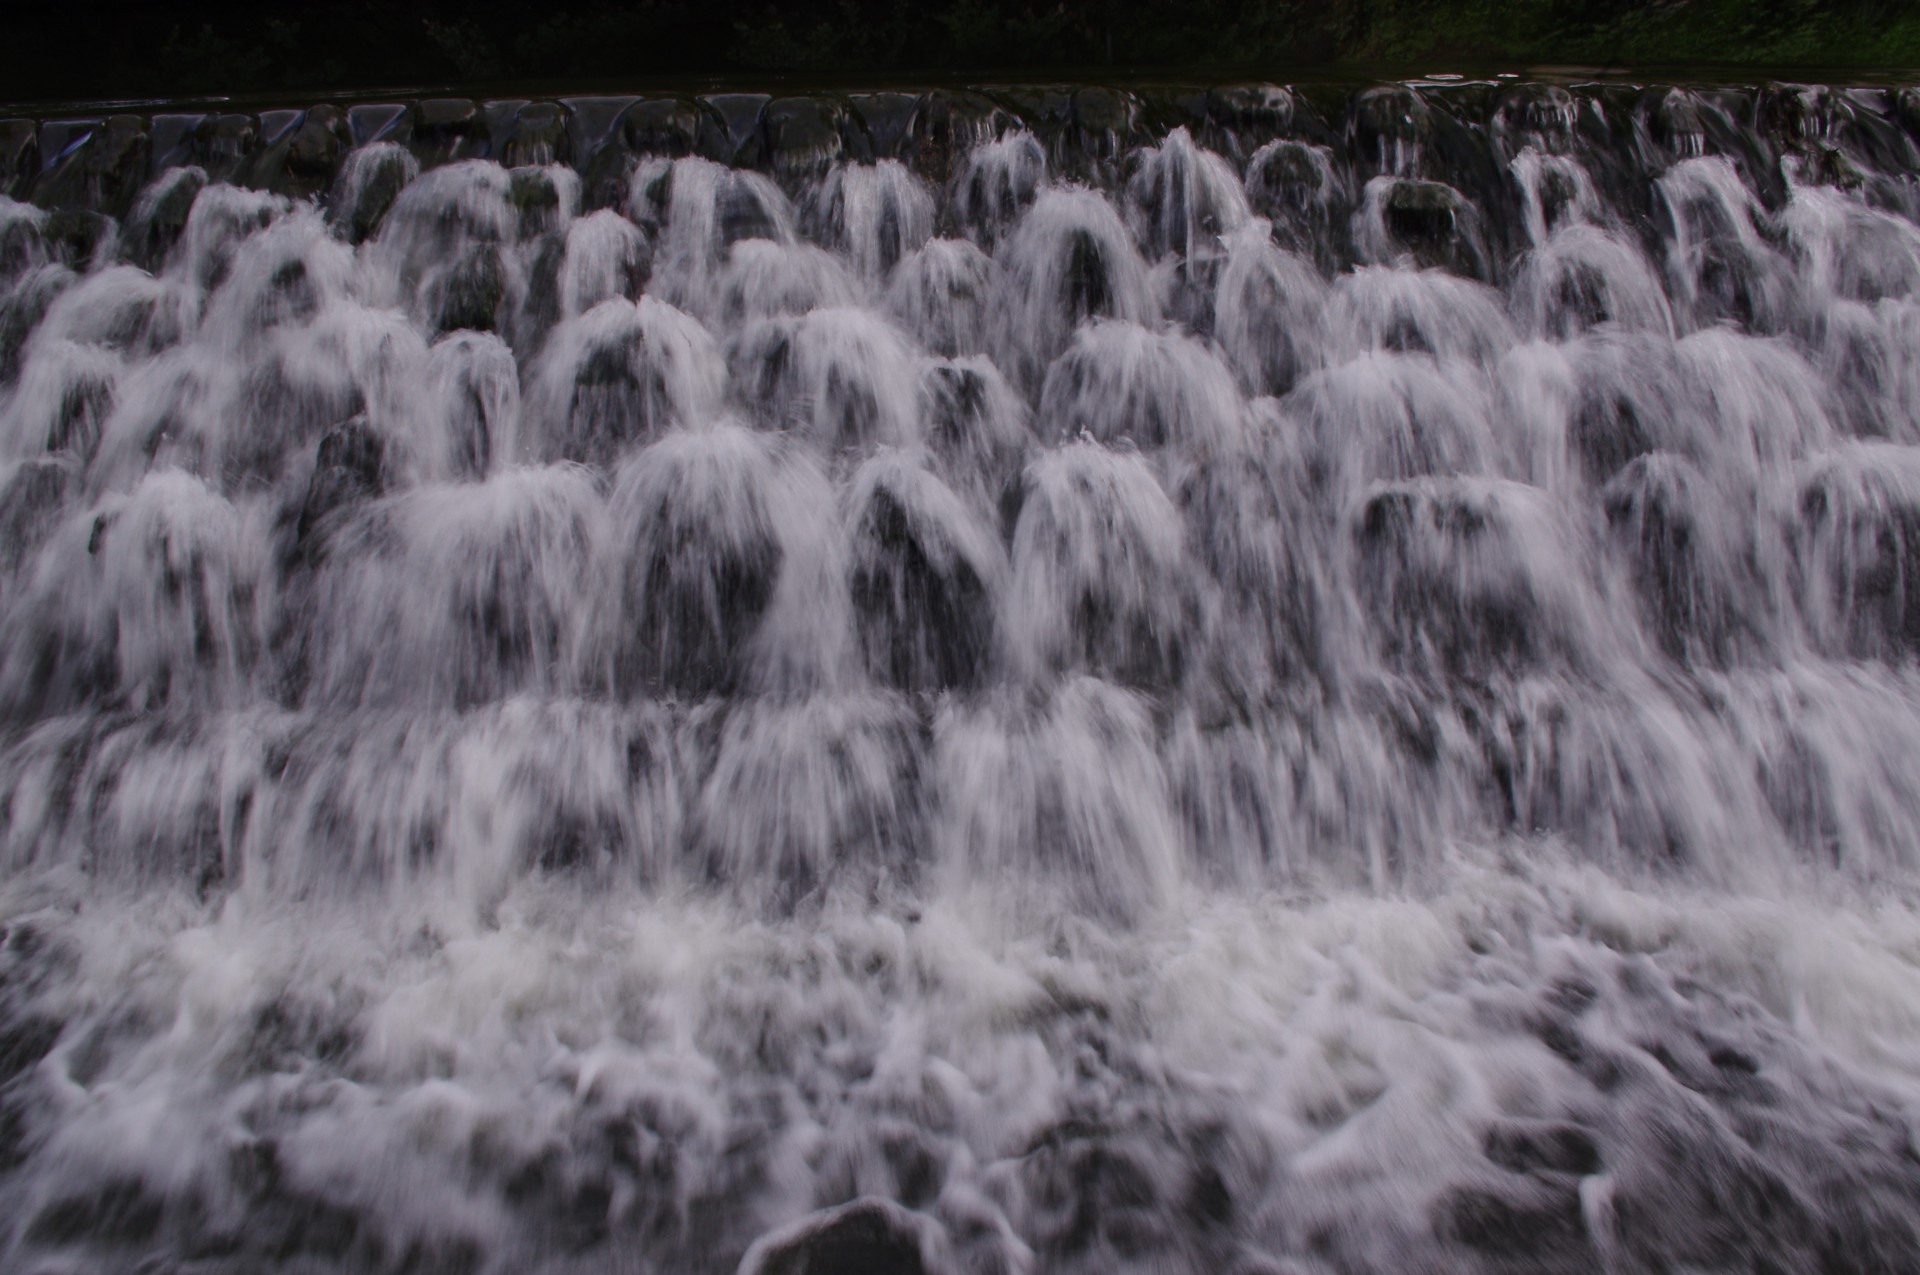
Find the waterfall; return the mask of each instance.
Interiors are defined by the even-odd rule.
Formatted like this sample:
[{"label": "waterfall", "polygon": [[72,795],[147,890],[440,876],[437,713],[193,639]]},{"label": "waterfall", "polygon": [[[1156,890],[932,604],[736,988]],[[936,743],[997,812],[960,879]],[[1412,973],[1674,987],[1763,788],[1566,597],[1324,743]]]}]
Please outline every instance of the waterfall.
[{"label": "waterfall", "polygon": [[0,1266],[10,1271],[340,1275],[982,1275],[1920,1271],[1920,134],[1911,89],[1663,86],[1501,77],[1371,86],[1099,87],[350,104],[252,113],[192,106],[23,122],[0,168]]}]

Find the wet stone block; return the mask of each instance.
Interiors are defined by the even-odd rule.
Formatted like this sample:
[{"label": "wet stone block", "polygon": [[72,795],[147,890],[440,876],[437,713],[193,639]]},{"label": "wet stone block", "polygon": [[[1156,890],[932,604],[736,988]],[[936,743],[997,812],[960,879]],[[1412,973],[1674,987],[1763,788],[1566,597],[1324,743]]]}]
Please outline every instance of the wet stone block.
[{"label": "wet stone block", "polygon": [[314,564],[324,555],[323,522],[336,512],[351,505],[380,495],[384,487],[384,443],[362,418],[344,423],[326,434],[318,444],[315,466],[299,511],[296,532],[296,557],[301,563]]},{"label": "wet stone block", "polygon": [[491,331],[496,328],[506,292],[505,268],[497,245],[483,243],[474,246],[436,281],[432,309],[435,329],[439,332],[462,330]]},{"label": "wet stone block", "polygon": [[560,191],[551,173],[540,167],[521,167],[511,171],[507,194],[507,202],[519,214],[521,239],[525,239],[558,228],[561,203]]},{"label": "wet stone block", "polygon": [[765,163],[783,185],[794,189],[822,178],[838,159],[869,160],[873,156],[863,126],[843,103],[823,97],[790,97],[771,100],[761,113],[757,131]]},{"label": "wet stone block", "polygon": [[230,113],[204,117],[196,126],[186,145],[193,161],[205,168],[211,181],[231,181],[249,165],[259,141],[258,121],[250,115]]},{"label": "wet stone block", "polygon": [[977,94],[935,89],[920,98],[909,126],[910,140],[905,144],[909,154],[901,155],[920,175],[943,187],[975,145],[991,140],[1016,123],[1013,117],[991,100]]},{"label": "wet stone block", "polygon": [[1714,578],[1728,573],[1716,550],[1714,517],[1721,515],[1701,476],[1689,463],[1665,452],[1634,458],[1602,488],[1601,499],[1615,545],[1627,558],[1650,625],[1667,653],[1681,659],[1696,648],[1705,655],[1724,656],[1734,628],[1731,594],[1739,583],[1757,587],[1757,583]]},{"label": "wet stone block", "polygon": [[1424,244],[1440,244],[1451,238],[1457,227],[1462,202],[1459,193],[1441,183],[1422,181],[1399,181],[1394,184],[1386,202],[1387,223],[1396,236],[1406,241]]},{"label": "wet stone block", "polygon": [[872,156],[876,159],[893,158],[912,163],[913,126],[920,101],[911,94],[896,92],[852,95],[849,100],[869,139]]},{"label": "wet stone block", "polygon": [[501,162],[508,167],[535,166],[568,162],[573,155],[567,124],[567,111],[557,102],[536,102],[522,108],[514,120],[500,153]]},{"label": "wet stone block", "polygon": [[1418,171],[1422,149],[1431,139],[1435,128],[1428,104],[1411,89],[1396,86],[1367,90],[1354,99],[1348,128],[1356,158],[1370,164],[1375,171],[1412,174]]},{"label": "wet stone block", "polygon": [[15,198],[22,197],[31,178],[39,171],[40,159],[37,126],[33,120],[17,119],[0,121],[0,194]]},{"label": "wet stone block", "polygon": [[340,182],[346,189],[338,189],[327,213],[330,226],[350,244],[357,245],[373,237],[399,194],[417,172],[417,164],[405,150],[390,144],[376,146],[355,154]]},{"label": "wet stone block", "polygon": [[992,600],[978,571],[949,545],[928,544],[926,531],[916,525],[896,493],[879,488],[868,505],[855,531],[856,561],[851,584],[862,646],[869,669],[889,684],[913,690],[959,687],[976,684],[984,675],[993,646]]},{"label": "wet stone block", "polygon": [[1061,142],[1066,152],[1081,165],[1096,173],[1120,162],[1129,148],[1140,139],[1142,110],[1139,101],[1127,92],[1101,87],[1082,87],[1071,94],[1067,123]]},{"label": "wet stone block", "polygon": [[0,1085],[5,1085],[38,1064],[50,1052],[62,1033],[64,1025],[55,1019],[35,1013],[9,1019],[0,1025]]},{"label": "wet stone block", "polygon": [[1222,85],[1207,90],[1204,108],[1208,118],[1230,134],[1271,135],[1286,129],[1293,121],[1298,106],[1294,94],[1284,87],[1268,84]]},{"label": "wet stone block", "polygon": [[693,100],[673,98],[638,101],[626,110],[618,124],[618,135],[635,155],[677,158],[725,150],[726,146],[726,126],[713,109]]},{"label": "wet stone block", "polygon": [[300,179],[323,182],[330,179],[352,142],[346,113],[336,106],[320,105],[310,109],[289,141],[286,162],[289,172]]},{"label": "wet stone block", "polygon": [[472,100],[461,98],[434,98],[416,102],[412,109],[410,147],[425,166],[469,158],[484,157],[490,148],[490,130],[485,116]]},{"label": "wet stone block", "polygon": [[46,207],[89,211],[115,217],[124,216],[147,179],[150,145],[145,122],[140,116],[116,114],[92,129],[87,139],[33,184],[32,200]]},{"label": "wet stone block", "polygon": [[1529,144],[1553,154],[1565,153],[1572,147],[1579,107],[1572,94],[1559,85],[1525,85],[1510,90],[1495,109],[1493,124],[1495,131],[1506,138],[1508,151],[1516,151]]}]

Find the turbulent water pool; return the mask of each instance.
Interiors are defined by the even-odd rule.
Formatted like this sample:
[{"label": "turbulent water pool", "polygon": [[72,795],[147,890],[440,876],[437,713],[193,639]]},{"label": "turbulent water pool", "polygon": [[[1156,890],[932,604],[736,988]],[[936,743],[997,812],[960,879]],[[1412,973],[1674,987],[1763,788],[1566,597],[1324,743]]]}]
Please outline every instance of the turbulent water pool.
[{"label": "turbulent water pool", "polygon": [[1046,88],[502,101],[436,98],[251,112],[191,107],[0,122],[0,721],[0,1267],[25,1274],[1398,1275],[1920,1272],[1920,94],[1889,88],[1683,88],[1497,80],[1344,87]]}]

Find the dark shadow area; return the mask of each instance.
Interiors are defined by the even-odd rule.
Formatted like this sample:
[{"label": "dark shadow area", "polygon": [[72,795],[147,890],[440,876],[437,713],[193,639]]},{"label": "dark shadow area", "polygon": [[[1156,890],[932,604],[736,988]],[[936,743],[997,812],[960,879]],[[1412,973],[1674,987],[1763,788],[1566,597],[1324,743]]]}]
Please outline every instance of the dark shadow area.
[{"label": "dark shadow area", "polygon": [[1887,69],[1920,65],[1920,8],[1903,0],[1189,0],[1176,6],[1160,0],[708,0],[563,0],[532,6],[516,0],[310,0],[301,4],[194,0],[96,0],[91,5],[15,0],[0,31],[0,98],[21,102],[288,93],[529,82],[612,85],[641,77],[698,78],[777,73],[821,74],[1232,68],[1261,72],[1441,58],[1457,66],[1491,62]]}]

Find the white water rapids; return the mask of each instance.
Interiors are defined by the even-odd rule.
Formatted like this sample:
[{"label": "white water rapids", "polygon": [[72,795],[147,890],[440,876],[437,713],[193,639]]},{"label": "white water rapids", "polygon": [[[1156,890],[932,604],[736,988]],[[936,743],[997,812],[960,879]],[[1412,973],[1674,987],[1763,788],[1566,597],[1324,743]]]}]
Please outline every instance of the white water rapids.
[{"label": "white water rapids", "polygon": [[1060,91],[458,104],[43,122],[0,218],[0,1268],[25,1274],[1202,1275],[1920,1272],[1920,97],[1881,89],[1683,90],[1456,82],[1363,90]]}]

